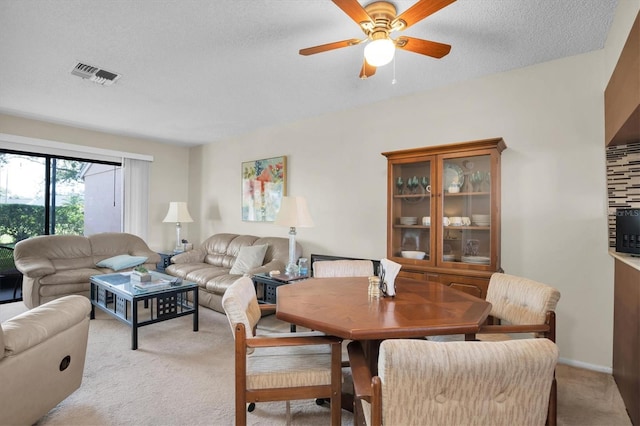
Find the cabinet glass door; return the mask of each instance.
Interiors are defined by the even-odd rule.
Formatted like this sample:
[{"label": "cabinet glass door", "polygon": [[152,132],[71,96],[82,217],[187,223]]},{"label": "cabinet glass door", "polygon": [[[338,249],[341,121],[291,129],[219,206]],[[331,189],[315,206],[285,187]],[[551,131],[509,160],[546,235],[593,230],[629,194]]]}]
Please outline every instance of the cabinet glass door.
[{"label": "cabinet glass door", "polygon": [[461,157],[446,157],[441,160],[441,184],[442,204],[440,209],[441,227],[441,252],[438,262],[448,267],[458,267],[465,268],[471,265],[478,266],[483,269],[482,265],[491,265],[495,263],[491,244],[492,238],[492,224],[496,218],[492,217],[492,184],[491,180],[492,160],[492,155],[476,155]]},{"label": "cabinet glass door", "polygon": [[391,196],[390,213],[391,221],[390,236],[390,252],[393,257],[402,258],[402,263],[427,264],[434,264],[434,244],[432,240],[434,233],[431,232],[432,218],[431,185],[434,177],[432,167],[432,161],[426,160],[407,163],[393,163],[390,185]]}]

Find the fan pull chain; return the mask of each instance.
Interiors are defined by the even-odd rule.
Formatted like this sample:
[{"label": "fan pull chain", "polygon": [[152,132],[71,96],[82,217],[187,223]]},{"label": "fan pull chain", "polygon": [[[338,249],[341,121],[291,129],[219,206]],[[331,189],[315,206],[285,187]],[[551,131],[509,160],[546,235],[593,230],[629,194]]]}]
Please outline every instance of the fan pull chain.
[{"label": "fan pull chain", "polygon": [[396,62],[396,55],[394,55],[393,62],[393,77],[391,83],[393,85],[395,85],[397,81],[395,77],[396,73],[396,66],[395,68]]}]

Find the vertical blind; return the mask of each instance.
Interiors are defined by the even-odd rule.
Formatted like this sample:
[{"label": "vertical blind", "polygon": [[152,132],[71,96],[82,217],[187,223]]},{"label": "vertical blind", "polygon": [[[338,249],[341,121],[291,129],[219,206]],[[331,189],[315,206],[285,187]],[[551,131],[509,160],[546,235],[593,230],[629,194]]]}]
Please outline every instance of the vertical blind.
[{"label": "vertical blind", "polygon": [[150,163],[147,161],[127,158],[123,158],[123,216],[124,231],[136,235],[147,241],[148,223],[149,187],[149,167]]}]

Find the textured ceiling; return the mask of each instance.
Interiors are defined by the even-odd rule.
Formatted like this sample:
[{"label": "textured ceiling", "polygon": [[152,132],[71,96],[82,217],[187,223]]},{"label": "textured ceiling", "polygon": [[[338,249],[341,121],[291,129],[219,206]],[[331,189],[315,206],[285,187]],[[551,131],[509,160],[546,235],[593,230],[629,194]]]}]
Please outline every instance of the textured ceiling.
[{"label": "textured ceiling", "polygon": [[[149,138],[168,143],[190,145],[214,142],[255,130],[422,91],[460,81],[603,48],[618,0],[459,0],[407,29],[403,35],[452,44],[451,54],[439,60],[409,52],[396,52],[394,85],[393,63],[379,69],[373,78],[359,80],[364,44],[305,57],[298,54],[300,48],[363,36],[358,26],[330,0],[0,0],[0,112],[102,131]],[[78,61],[123,75],[117,83],[107,88],[69,74]],[[394,1],[399,14],[411,6],[413,1]]]}]

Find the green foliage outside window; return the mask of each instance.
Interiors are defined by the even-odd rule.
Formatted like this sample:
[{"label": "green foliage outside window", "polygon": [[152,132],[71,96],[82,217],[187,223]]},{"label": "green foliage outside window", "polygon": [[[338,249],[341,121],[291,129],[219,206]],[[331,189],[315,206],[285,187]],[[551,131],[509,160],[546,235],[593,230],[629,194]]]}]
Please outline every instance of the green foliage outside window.
[{"label": "green foliage outside window", "polygon": [[[31,237],[44,234],[44,206],[37,206],[22,204],[0,204],[0,235],[6,236],[10,236],[13,243]],[[56,207],[55,211],[56,215],[55,234],[64,234],[83,235],[84,229],[84,214],[82,202],[79,196],[73,196],[66,205]]]},{"label": "green foliage outside window", "polygon": [[73,195],[68,198],[68,203],[62,206],[56,207],[55,211],[56,215],[55,228],[55,234],[60,234],[83,235],[84,231],[84,212],[83,203],[84,201],[80,195]]},{"label": "green foliage outside window", "polygon": [[[45,228],[45,206],[38,205],[10,203],[12,194],[7,194],[7,188],[0,188],[0,195],[4,197],[5,203],[0,205],[0,244],[11,246],[17,242],[30,237],[51,233],[56,234],[69,234],[82,235],[84,231],[84,201],[82,195],[67,193],[67,198],[64,205],[55,207],[54,212],[55,216],[51,222],[55,224],[53,230],[48,232]],[[81,161],[53,158],[52,163],[55,168],[55,189],[66,184],[71,186],[75,183],[81,183],[80,172],[86,163]],[[4,167],[14,158],[18,158],[23,162],[34,162],[44,167],[44,159],[39,157],[31,157],[20,154],[0,153],[0,167]],[[44,181],[41,188],[44,188]]]}]

